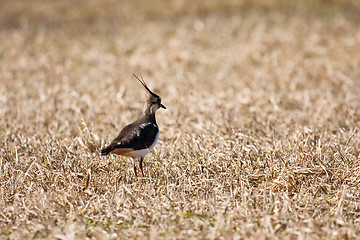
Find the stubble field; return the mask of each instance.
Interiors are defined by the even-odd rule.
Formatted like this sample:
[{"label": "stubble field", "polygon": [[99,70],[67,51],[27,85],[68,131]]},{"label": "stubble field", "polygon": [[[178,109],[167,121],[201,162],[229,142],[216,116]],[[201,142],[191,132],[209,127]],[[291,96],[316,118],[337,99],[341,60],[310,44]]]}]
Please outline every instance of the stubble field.
[{"label": "stubble field", "polygon": [[[331,1],[178,1],[117,1],[113,0],[67,1],[19,1],[2,0],[0,4],[0,239],[325,239],[360,239],[360,129],[360,4],[357,0]],[[167,110],[159,110],[156,117],[161,131],[156,149],[145,158],[145,178],[134,178],[131,159],[117,156],[99,157],[99,151],[115,137],[121,128],[138,117],[142,110],[146,92],[131,74],[141,74],[151,89],[160,95]]]}]

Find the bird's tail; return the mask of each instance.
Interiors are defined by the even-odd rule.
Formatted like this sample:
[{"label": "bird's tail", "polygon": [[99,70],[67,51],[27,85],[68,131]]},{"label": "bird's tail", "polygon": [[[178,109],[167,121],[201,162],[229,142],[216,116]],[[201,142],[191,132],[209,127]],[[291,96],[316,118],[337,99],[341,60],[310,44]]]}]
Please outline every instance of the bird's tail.
[{"label": "bird's tail", "polygon": [[112,151],[108,148],[105,148],[101,150],[101,156],[103,156],[107,155]]}]

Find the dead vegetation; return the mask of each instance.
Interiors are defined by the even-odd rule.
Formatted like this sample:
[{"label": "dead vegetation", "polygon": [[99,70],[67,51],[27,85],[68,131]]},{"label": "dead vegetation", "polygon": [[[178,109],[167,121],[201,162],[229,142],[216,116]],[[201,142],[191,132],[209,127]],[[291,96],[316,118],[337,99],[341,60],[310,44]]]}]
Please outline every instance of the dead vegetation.
[{"label": "dead vegetation", "polygon": [[[359,187],[360,181],[360,135],[359,131],[360,111],[360,4],[356,1],[207,1],[194,3],[189,1],[55,1],[7,1],[0,2],[0,230],[2,239],[116,239],[120,238],[183,239],[360,239]],[[159,111],[157,117],[161,132],[159,143],[145,161],[145,178],[133,178],[131,160],[121,157],[99,157],[99,149],[116,136],[120,128],[137,117],[145,99],[145,93],[131,73],[141,73],[151,88],[161,96],[168,110]]]}]

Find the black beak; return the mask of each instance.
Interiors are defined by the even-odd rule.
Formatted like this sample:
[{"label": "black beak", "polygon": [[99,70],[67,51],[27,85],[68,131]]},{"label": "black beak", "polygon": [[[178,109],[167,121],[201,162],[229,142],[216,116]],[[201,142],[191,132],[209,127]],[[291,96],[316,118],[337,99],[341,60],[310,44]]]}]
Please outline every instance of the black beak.
[{"label": "black beak", "polygon": [[164,109],[166,109],[166,107],[162,104],[160,104],[160,107]]}]

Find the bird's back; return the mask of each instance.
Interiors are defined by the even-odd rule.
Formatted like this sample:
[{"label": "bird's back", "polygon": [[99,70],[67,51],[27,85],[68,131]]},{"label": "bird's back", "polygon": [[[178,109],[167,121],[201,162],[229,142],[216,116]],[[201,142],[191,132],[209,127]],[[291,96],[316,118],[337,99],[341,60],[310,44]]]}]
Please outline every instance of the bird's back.
[{"label": "bird's back", "polygon": [[155,118],[155,114],[148,114],[144,115],[134,122],[124,127],[116,138],[105,148],[101,150],[101,155],[107,155],[115,150],[130,149],[135,151],[149,148],[155,142],[156,142],[159,131]]}]

